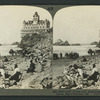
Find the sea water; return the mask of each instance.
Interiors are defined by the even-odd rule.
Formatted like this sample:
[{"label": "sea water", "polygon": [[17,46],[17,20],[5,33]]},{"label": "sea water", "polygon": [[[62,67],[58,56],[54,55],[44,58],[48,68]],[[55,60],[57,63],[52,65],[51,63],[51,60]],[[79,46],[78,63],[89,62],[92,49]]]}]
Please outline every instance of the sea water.
[{"label": "sea water", "polygon": [[89,55],[88,52],[89,49],[96,50],[100,49],[100,48],[96,47],[96,45],[81,45],[77,46],[53,46],[53,53],[58,53],[58,56],[61,52],[62,53],[64,57],[65,53],[69,53],[74,52],[79,53],[80,57],[81,56]]},{"label": "sea water", "polygon": [[1,45],[0,48],[0,56],[6,56],[11,55],[9,53],[10,49],[16,50],[20,50],[22,48],[20,48],[16,45]]}]

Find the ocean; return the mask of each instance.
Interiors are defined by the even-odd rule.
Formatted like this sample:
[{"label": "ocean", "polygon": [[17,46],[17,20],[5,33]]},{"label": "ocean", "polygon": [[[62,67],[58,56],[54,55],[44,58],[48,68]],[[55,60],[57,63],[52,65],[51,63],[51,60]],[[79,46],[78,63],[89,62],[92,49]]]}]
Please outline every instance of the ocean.
[{"label": "ocean", "polygon": [[16,46],[18,45],[1,45],[0,48],[0,56],[6,56],[10,55],[9,52],[10,49],[16,50],[20,50],[22,49]]},{"label": "ocean", "polygon": [[[87,53],[89,49],[95,50],[100,49],[100,48],[96,47],[96,45],[80,45],[78,46],[53,46],[53,53],[58,53],[58,54],[62,53],[64,57],[65,53],[75,52],[79,53],[80,56],[90,55]],[[22,49],[16,46],[18,45],[4,45],[0,46],[0,56],[6,56],[10,55],[9,52],[10,49],[16,50],[20,50]]]},{"label": "ocean", "polygon": [[79,53],[80,57],[81,56],[89,55],[88,52],[89,49],[96,50],[100,49],[100,48],[96,47],[96,45],[81,45],[77,46],[53,46],[53,53],[58,53],[58,56],[61,52],[62,53],[64,57],[65,53],[75,52]]}]

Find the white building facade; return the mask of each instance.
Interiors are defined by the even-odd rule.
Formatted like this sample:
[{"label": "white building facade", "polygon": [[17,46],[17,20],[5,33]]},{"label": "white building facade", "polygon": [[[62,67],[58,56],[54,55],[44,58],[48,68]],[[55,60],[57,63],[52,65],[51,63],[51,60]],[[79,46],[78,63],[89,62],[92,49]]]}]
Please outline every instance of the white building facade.
[{"label": "white building facade", "polygon": [[50,21],[46,19],[44,20],[40,20],[40,17],[36,11],[35,14],[33,16],[33,20],[29,21],[31,20],[27,21],[24,20],[23,23],[23,29],[21,31],[21,36],[22,38],[27,34],[31,34],[29,35],[36,33],[41,33],[41,30],[43,32],[44,31],[48,31],[50,28]]}]

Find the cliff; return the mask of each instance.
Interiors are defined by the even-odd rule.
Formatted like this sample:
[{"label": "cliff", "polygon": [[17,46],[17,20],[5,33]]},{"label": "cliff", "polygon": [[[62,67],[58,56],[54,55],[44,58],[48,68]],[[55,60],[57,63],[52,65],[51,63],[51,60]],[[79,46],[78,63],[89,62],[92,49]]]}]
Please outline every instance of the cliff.
[{"label": "cliff", "polygon": [[[34,53],[36,57],[37,55],[37,58],[40,53],[44,55],[43,56],[42,58],[44,70],[41,72],[42,71],[37,71],[32,75],[28,76],[27,72],[25,75],[24,73],[24,77],[26,78],[23,79],[22,84],[20,88],[30,88],[39,89],[43,88],[41,84],[42,81],[46,79],[47,83],[52,84],[52,69],[51,71],[52,67],[51,69],[52,53],[52,30],[47,31],[49,32],[42,32],[38,34],[27,35],[23,37],[19,46],[25,51],[25,50],[27,51],[26,54],[27,56],[27,52],[29,56],[32,53]],[[36,69],[42,70],[38,68],[40,67],[38,66],[40,66],[38,62],[36,64]]]}]

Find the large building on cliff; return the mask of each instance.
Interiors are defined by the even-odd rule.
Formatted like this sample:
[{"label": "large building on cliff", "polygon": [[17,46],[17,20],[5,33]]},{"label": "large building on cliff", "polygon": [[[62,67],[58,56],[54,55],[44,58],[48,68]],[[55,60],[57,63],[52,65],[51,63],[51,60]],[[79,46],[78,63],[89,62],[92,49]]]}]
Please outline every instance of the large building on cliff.
[{"label": "large building on cliff", "polygon": [[50,21],[46,19],[44,20],[40,20],[40,17],[36,11],[35,14],[33,16],[33,20],[25,21],[24,19],[23,24],[23,29],[21,31],[21,36],[22,38],[27,34],[31,34],[29,35],[36,33],[41,33],[43,31],[48,31],[50,28]]}]

